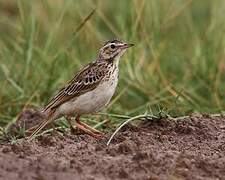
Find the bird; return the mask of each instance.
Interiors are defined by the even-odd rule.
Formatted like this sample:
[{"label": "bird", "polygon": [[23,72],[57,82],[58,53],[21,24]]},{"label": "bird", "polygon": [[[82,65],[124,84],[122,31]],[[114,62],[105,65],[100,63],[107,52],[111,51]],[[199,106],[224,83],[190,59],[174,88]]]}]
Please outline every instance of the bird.
[{"label": "bird", "polygon": [[44,108],[41,109],[41,112],[44,118],[34,129],[30,137],[31,138],[41,131],[46,125],[51,123],[55,120],[64,117],[68,122],[70,126],[71,130],[75,130],[72,122],[74,116],[76,123],[76,128],[82,131],[87,134],[96,138],[101,138],[104,134],[100,131],[99,131],[80,121],[80,116],[94,113],[98,112],[104,108],[110,101],[116,89],[118,81],[119,69],[119,62],[121,57],[126,51],[130,47],[134,46],[134,44],[122,42],[122,41],[117,39],[113,39],[106,42],[100,49],[98,55],[96,59],[85,66],[79,71],[74,76],[64,87],[60,89]]}]

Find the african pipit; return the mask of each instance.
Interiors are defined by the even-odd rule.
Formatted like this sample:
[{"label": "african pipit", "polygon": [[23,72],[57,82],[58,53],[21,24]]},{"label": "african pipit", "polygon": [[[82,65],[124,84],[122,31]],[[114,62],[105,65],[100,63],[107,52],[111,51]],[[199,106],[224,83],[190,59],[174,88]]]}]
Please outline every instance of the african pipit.
[{"label": "african pipit", "polygon": [[90,63],[83,68],[74,76],[72,80],[67,83],[52,99],[42,110],[44,116],[44,120],[36,127],[31,136],[32,137],[48,124],[61,117],[64,116],[67,120],[72,128],[71,118],[76,116],[76,124],[77,128],[92,136],[97,138],[102,136],[102,133],[100,131],[96,130],[84,123],[79,120],[81,115],[94,113],[99,111],[108,104],[114,93],[118,82],[119,64],[120,57],[122,56],[129,47],[133,46],[133,44],[124,43],[118,40],[113,40],[105,43],[103,47],[100,49],[99,54],[96,60]]}]

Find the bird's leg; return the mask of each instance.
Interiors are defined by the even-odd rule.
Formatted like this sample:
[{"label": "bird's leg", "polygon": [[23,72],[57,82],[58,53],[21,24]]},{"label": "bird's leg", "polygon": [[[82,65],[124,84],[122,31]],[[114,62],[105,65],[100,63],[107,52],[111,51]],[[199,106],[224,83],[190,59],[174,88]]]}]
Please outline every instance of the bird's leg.
[{"label": "bird's leg", "polygon": [[76,119],[75,119],[77,124],[77,128],[80,129],[91,136],[95,137],[96,138],[101,138],[103,135],[103,133],[91,127],[86,124],[81,122],[80,120],[80,116],[78,115],[77,115]]},{"label": "bird's leg", "polygon": [[72,122],[72,117],[71,116],[67,116],[66,119],[68,121],[70,128],[71,132],[74,133],[76,132],[76,130],[73,125]]},{"label": "bird's leg", "polygon": [[76,117],[76,122],[83,126],[87,129],[88,129],[94,133],[100,134],[102,135],[105,133],[101,133],[103,132],[97,130],[86,124],[81,122],[79,118],[80,117]]}]

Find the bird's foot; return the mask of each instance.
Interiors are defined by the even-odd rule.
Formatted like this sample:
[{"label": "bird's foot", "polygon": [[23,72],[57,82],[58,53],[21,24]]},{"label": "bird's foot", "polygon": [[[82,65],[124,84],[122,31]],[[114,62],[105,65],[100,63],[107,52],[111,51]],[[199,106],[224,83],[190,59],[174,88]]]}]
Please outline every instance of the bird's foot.
[{"label": "bird's foot", "polygon": [[79,122],[78,124],[77,122],[77,128],[81,130],[85,133],[97,139],[100,139],[104,137],[104,133],[101,132],[91,127],[84,123]]}]

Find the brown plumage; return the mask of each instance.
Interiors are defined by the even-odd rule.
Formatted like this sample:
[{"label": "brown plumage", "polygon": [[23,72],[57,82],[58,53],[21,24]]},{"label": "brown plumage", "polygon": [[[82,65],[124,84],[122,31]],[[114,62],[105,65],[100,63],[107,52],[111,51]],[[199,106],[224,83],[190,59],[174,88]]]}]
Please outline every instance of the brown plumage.
[{"label": "brown plumage", "polygon": [[77,115],[76,121],[78,128],[92,136],[97,137],[102,136],[102,133],[94,129],[83,123],[79,119],[80,115],[85,114],[93,113],[98,111],[108,104],[111,98],[114,93],[117,83],[118,77],[118,68],[119,60],[122,55],[126,50],[126,49],[134,45],[124,43],[118,40],[112,40],[114,41],[109,41],[100,49],[98,58],[94,61],[88,64],[75,75],[51,100],[43,109],[42,112],[45,118],[41,124],[37,127],[35,129],[31,136],[32,137],[37,133],[44,127],[49,123],[63,116],[66,117],[71,126],[71,129],[73,129],[71,122],[71,116]]},{"label": "brown plumage", "polygon": [[[93,62],[84,67],[83,69],[76,74],[72,80],[68,82],[68,84],[61,89],[53,98],[48,104],[42,111],[45,112],[49,112],[51,115],[51,111],[54,111],[58,106],[72,98],[73,98],[93,89],[97,86],[106,75],[109,69],[112,65],[112,62],[106,61],[102,61],[100,62]],[[98,70],[101,69],[101,71]]]}]

